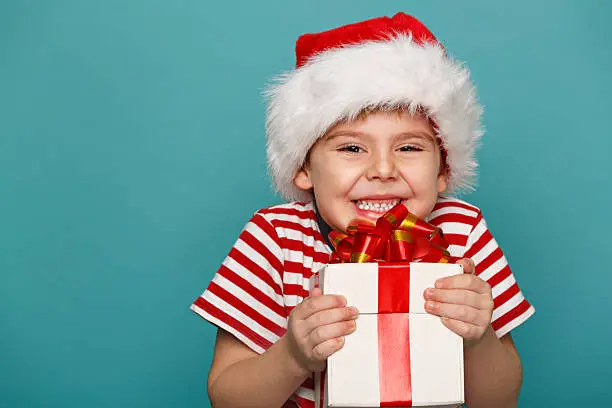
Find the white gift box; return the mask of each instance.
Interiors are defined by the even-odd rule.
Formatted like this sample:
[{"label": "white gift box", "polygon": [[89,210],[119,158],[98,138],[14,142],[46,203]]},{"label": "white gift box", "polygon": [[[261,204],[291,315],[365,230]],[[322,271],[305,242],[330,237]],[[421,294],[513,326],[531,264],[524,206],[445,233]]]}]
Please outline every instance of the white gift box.
[{"label": "white gift box", "polygon": [[425,312],[423,292],[440,278],[462,273],[462,266],[457,264],[409,263],[388,263],[347,263],[327,265],[312,278],[311,287],[320,286],[325,294],[341,294],[347,298],[348,305],[356,306],[359,310],[356,330],[346,337],[343,348],[328,358],[327,373],[315,375],[315,408],[356,407],[405,407],[414,406],[437,407],[458,407],[464,402],[463,354],[463,339],[445,327],[438,317]]}]

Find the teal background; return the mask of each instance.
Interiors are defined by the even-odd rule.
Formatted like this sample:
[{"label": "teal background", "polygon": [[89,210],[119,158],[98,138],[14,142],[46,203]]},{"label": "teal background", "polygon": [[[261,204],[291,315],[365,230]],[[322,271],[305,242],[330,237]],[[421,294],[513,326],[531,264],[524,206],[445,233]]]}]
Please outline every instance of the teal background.
[{"label": "teal background", "polygon": [[604,1],[405,1],[211,2],[186,0],[168,1],[3,1],[0,7],[0,407],[207,407],[206,380],[216,331],[187,308],[201,293],[254,209],[277,203],[265,172],[263,86],[272,76],[292,67],[294,41],[298,35],[401,10],[419,16],[458,58],[468,61],[485,107],[486,136],[479,157],[481,165],[480,190],[465,198],[480,206],[508,257],[525,295],[538,308],[535,317],[513,332],[526,371],[520,407],[608,405],[612,371],[609,245],[611,189],[609,120],[612,90],[611,3]]}]

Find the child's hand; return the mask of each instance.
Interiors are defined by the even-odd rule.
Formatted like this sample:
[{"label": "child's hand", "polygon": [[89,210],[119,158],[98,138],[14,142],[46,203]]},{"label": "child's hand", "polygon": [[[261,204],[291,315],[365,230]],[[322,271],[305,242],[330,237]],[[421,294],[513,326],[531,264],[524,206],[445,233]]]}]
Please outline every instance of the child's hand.
[{"label": "child's hand", "polygon": [[475,275],[475,265],[471,259],[463,259],[457,262],[463,265],[464,274],[442,278],[436,281],[435,288],[429,288],[425,291],[424,296],[426,301],[425,308],[427,312],[440,316],[445,326],[468,341],[467,345],[477,343],[483,336],[490,326],[494,304],[490,285]]},{"label": "child's hand", "polygon": [[356,326],[355,319],[359,313],[355,307],[346,307],[346,298],[336,295],[322,295],[321,289],[314,289],[309,297],[296,306],[291,312],[286,335],[290,354],[302,368],[308,372],[319,372],[325,368],[326,359],[344,345],[344,336],[354,331]]}]

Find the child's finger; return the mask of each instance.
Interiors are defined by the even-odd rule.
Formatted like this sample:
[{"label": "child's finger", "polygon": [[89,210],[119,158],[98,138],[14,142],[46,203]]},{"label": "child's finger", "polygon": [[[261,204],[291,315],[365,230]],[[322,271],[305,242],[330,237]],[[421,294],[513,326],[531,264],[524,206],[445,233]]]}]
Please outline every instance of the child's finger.
[{"label": "child's finger", "polygon": [[435,288],[440,289],[467,289],[482,294],[491,294],[491,289],[489,284],[483,280],[474,275],[462,274],[464,275],[455,275],[446,277],[439,279],[435,282]]},{"label": "child's finger", "polygon": [[307,298],[303,301],[295,308],[293,313],[294,317],[304,320],[316,313],[323,310],[340,307],[344,307],[346,304],[346,299],[340,295],[319,295]]},{"label": "child's finger", "polygon": [[452,304],[429,301],[426,301],[425,308],[427,312],[438,316],[452,319],[476,325],[485,325],[490,322],[486,320],[488,315],[490,319],[490,314],[470,306]]},{"label": "child's finger", "polygon": [[318,360],[324,360],[342,348],[345,342],[344,337],[337,337],[328,340],[319,344],[313,348],[313,357]]},{"label": "child's finger", "polygon": [[343,307],[339,308],[329,309],[315,313],[306,319],[307,329],[309,332],[320,326],[347,320],[354,320],[358,315],[358,310],[354,307]]},{"label": "child's finger", "polygon": [[309,297],[314,297],[322,295],[323,292],[322,291],[320,288],[314,288],[310,293]]},{"label": "child's finger", "polygon": [[462,265],[464,273],[467,274],[475,274],[475,265],[474,261],[470,258],[464,258],[459,260],[455,263]]},{"label": "child's finger", "polygon": [[319,326],[312,331],[309,335],[309,339],[308,344],[311,344],[314,348],[318,345],[327,341],[334,338],[346,336],[354,331],[356,327],[356,322],[353,320],[349,320],[326,325]]},{"label": "child's finger", "polygon": [[424,299],[438,302],[471,306],[477,309],[488,310],[493,308],[493,302],[491,298],[481,295],[474,291],[461,289],[436,289],[430,288],[425,291],[424,295]]}]

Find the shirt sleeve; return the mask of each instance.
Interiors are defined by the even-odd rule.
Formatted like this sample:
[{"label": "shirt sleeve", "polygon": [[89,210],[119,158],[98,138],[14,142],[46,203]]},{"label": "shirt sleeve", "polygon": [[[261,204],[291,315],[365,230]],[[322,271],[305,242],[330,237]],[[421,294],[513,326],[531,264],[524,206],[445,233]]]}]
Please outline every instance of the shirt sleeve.
[{"label": "shirt sleeve", "polygon": [[285,333],[287,326],[287,316],[283,295],[283,255],[276,230],[261,213],[256,213],[246,225],[236,242],[209,285],[203,293],[190,307],[197,314],[220,328],[229,332],[259,354],[263,353]]},{"label": "shirt sleeve", "polygon": [[503,336],[528,319],[535,311],[534,307],[524,297],[501,249],[488,229],[481,212],[479,211],[473,228],[468,237],[464,257],[472,259],[476,266],[476,275],[488,282],[491,287],[494,301],[494,308],[492,318],[492,326],[498,338]]}]

